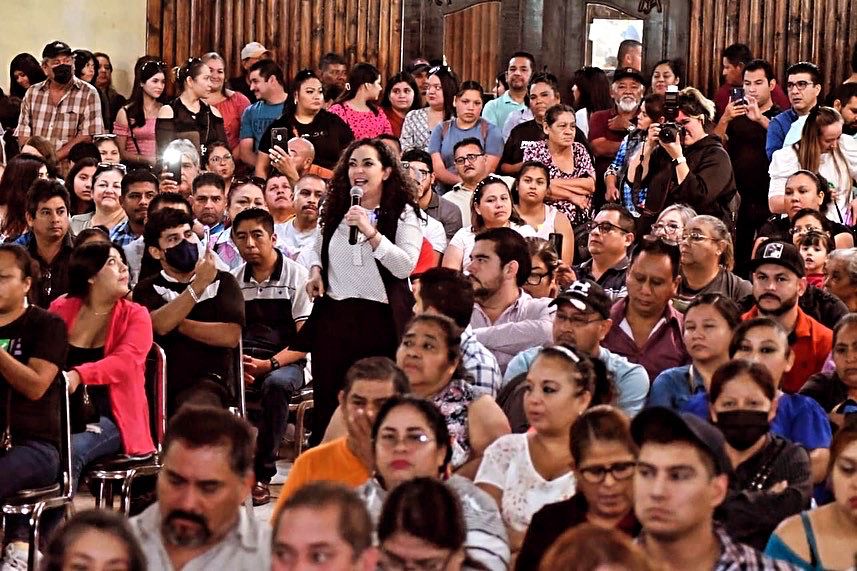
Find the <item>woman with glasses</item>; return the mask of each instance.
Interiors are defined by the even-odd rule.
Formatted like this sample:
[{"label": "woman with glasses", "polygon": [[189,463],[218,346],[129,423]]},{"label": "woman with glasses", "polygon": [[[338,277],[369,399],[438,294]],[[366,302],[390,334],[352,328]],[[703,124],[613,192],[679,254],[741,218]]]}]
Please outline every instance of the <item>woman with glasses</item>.
[{"label": "woman with glasses", "polygon": [[470,260],[470,254],[475,244],[475,237],[478,233],[491,228],[510,227],[526,237],[534,234],[532,228],[527,226],[515,209],[512,200],[511,192],[502,179],[494,175],[490,175],[478,183],[474,191],[471,204],[471,226],[465,226],[458,230],[450,241],[444,253],[442,266],[459,270]]},{"label": "woman with glasses", "polygon": [[737,208],[735,202],[737,193],[730,159],[718,138],[709,136],[714,128],[714,103],[703,96],[696,88],[687,87],[678,94],[678,110],[674,125],[654,123],[649,127],[649,133],[659,146],[653,150],[649,163],[643,162],[641,184],[648,187],[642,220],[644,231],[660,211],[666,206],[677,203],[684,203],[691,207],[699,214],[707,214],[722,220],[730,229],[734,228],[734,213]]},{"label": "woman with glasses", "polygon": [[420,91],[413,76],[409,72],[403,71],[389,78],[380,102],[380,105],[391,125],[393,136],[401,137],[404,120],[408,113],[423,108],[423,103]]},{"label": "woman with glasses", "polygon": [[798,170],[806,170],[823,176],[828,184],[827,192],[831,199],[820,209],[830,220],[850,226],[857,222],[854,211],[857,207],[852,190],[853,180],[857,175],[857,140],[843,133],[844,121],[839,112],[831,107],[815,107],[808,114],[799,140],[774,152],[769,169],[771,180],[768,195],[769,209],[774,213],[788,213],[792,203],[788,196],[784,196],[786,183],[789,177]]},{"label": "woman with glasses", "polygon": [[380,73],[374,66],[368,63],[358,63],[350,71],[348,81],[345,85],[346,89],[327,110],[338,116],[347,124],[354,134],[354,139],[373,138],[383,134],[392,134],[392,128],[386,114],[379,109],[377,102],[383,91]]},{"label": "woman with glasses", "polygon": [[[311,142],[315,150],[314,164],[325,169],[334,169],[343,151],[354,139],[352,131],[344,121],[324,108],[324,96],[322,83],[313,71],[306,69],[297,73],[291,85],[289,96],[284,104],[281,117],[272,122],[260,140],[258,157],[255,172],[258,177],[267,178],[271,166],[283,173],[278,167],[280,162],[290,160],[286,142],[293,137],[302,137]],[[278,129],[278,138],[273,140],[274,129]]]},{"label": "woman with glasses", "polygon": [[689,222],[680,236],[681,268],[681,280],[677,289],[677,294],[673,300],[673,307],[683,312],[691,301],[700,295],[708,293],[720,294],[730,299],[740,306],[752,293],[752,284],[731,272],[734,266],[734,252],[731,234],[722,220],[708,215],[698,215]]},{"label": "woman with glasses", "polygon": [[795,227],[794,221],[798,213],[805,215],[805,209],[813,210],[818,212],[827,219],[825,230],[829,232],[833,238],[837,248],[848,248],[854,245],[853,235],[849,227],[843,223],[832,218],[828,214],[833,195],[827,179],[821,175],[809,170],[796,170],[785,179],[783,194],[785,216],[773,218],[767,222],[759,229],[754,246],[754,250],[764,241],[771,238],[787,240],[795,234],[789,230]]},{"label": "woman with glasses", "polygon": [[533,515],[545,505],[569,499],[575,492],[575,478],[571,470],[572,462],[569,443],[569,431],[579,415],[589,407],[595,390],[596,376],[592,362],[588,357],[564,346],[544,347],[529,369],[524,386],[523,407],[530,429],[527,433],[505,435],[494,441],[485,451],[475,482],[497,501],[509,534],[510,545],[513,553],[519,550]]},{"label": "woman with glasses", "polygon": [[535,298],[555,298],[558,290],[557,276],[560,262],[552,242],[538,237],[527,237],[526,241],[531,259],[531,273],[523,287],[524,291]]},{"label": "woman with glasses", "polygon": [[683,341],[692,361],[690,365],[685,365],[668,369],[660,373],[652,384],[646,406],[664,406],[680,412],[694,395],[708,392],[713,374],[719,366],[729,361],[729,349],[734,328],[740,323],[740,313],[736,304],[724,296],[712,293],[705,293],[692,300],[687,308],[683,323]]},{"label": "woman with glasses", "polygon": [[138,59],[135,68],[135,77],[130,102],[119,110],[114,123],[114,130],[123,160],[130,163],[154,166],[157,160],[157,149],[155,131],[158,114],[163,105],[162,99],[166,83],[166,67],[164,63],[148,56]]},{"label": "woman with glasses", "polygon": [[211,90],[206,99],[207,103],[219,111],[223,119],[226,136],[224,140],[232,153],[237,154],[240,140],[239,135],[242,115],[245,109],[250,106],[250,101],[244,94],[227,88],[225,74],[225,61],[217,52],[209,52],[202,56],[201,61],[208,66],[211,72]]},{"label": "woman with glasses", "polygon": [[584,145],[575,141],[576,121],[574,109],[568,105],[560,104],[547,109],[543,128],[547,140],[528,143],[523,152],[524,161],[539,161],[548,167],[550,179],[547,195],[547,201],[568,217],[572,227],[576,228],[591,219],[591,197],[595,190],[595,173],[589,153]]},{"label": "woman with glasses", "polygon": [[664,209],[658,216],[656,221],[651,227],[651,234],[660,238],[677,243],[679,242],[686,226],[697,214],[693,208],[683,204],[674,204]]},{"label": "woman with glasses", "polygon": [[236,167],[233,154],[230,150],[226,142],[218,141],[210,145],[205,156],[205,162],[206,170],[217,174],[223,178],[225,183],[225,191],[228,196],[234,178]]},{"label": "woman with glasses", "polygon": [[70,220],[71,233],[75,235],[84,229],[96,226],[104,226],[108,231],[127,220],[127,216],[121,204],[121,182],[127,170],[123,164],[99,163],[92,177],[92,194],[95,207],[94,211],[88,213],[72,216]]},{"label": "woman with glasses", "polygon": [[226,141],[226,136],[223,118],[218,110],[205,101],[212,91],[211,68],[198,58],[191,58],[180,67],[175,69],[176,79],[176,88],[180,95],[159,110],[156,123],[156,138],[159,157],[170,142],[179,139],[186,139],[191,141],[199,152],[203,155],[208,145],[216,141]]},{"label": "woman with glasses", "polygon": [[567,215],[559,211],[554,205],[544,203],[549,191],[550,172],[547,166],[537,161],[528,161],[523,164],[512,189],[512,197],[518,213],[528,226],[535,232],[535,236],[547,240],[551,238],[551,234],[558,234],[562,236],[562,252],[557,252],[565,265],[571,265],[575,247],[573,231]]},{"label": "woman with glasses", "polygon": [[403,122],[400,141],[403,152],[414,148],[428,151],[429,143],[433,129],[439,124],[452,118],[455,110],[453,103],[456,94],[459,90],[459,79],[451,69],[445,65],[431,68],[427,80],[426,107],[408,112]]},{"label": "woman with glasses", "polygon": [[607,405],[599,405],[582,412],[571,427],[569,444],[570,454],[575,467],[576,494],[567,500],[547,505],[534,514],[528,529],[515,567],[516,571],[536,571],[547,550],[565,531],[586,523],[605,528],[615,528],[634,538],[641,529],[633,511],[633,478],[638,450],[631,436],[629,420],[620,410]]},{"label": "woman with glasses", "polygon": [[[397,554],[402,559],[409,559],[411,554],[399,549],[404,538],[389,528],[389,520],[382,519],[382,506],[389,497],[396,502],[395,489],[426,477],[441,482],[460,500],[466,533],[464,544],[465,554],[481,564],[484,569],[504,571],[508,568],[510,553],[500,513],[494,501],[467,478],[449,474],[449,464],[452,456],[447,420],[434,404],[415,396],[394,396],[386,401],[377,414],[371,433],[375,472],[374,477],[357,489],[358,495],[363,499],[372,518],[377,524],[380,544],[387,550],[387,569],[398,569],[403,567],[388,567]],[[434,517],[429,501],[431,496],[427,494],[422,509],[425,517]],[[454,522],[446,520],[434,530],[437,534]],[[446,570],[442,565],[431,569]],[[390,540],[399,535],[399,541]]]}]

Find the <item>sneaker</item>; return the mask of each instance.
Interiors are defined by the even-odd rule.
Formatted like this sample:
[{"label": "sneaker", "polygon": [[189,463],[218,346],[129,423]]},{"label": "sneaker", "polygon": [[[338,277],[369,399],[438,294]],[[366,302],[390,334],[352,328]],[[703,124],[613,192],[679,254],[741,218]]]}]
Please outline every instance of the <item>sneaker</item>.
[{"label": "sneaker", "polygon": [[28,549],[29,545],[25,542],[16,541],[8,544],[4,552],[3,558],[0,562],[0,571],[26,571],[28,568]]},{"label": "sneaker", "polygon": [[264,482],[258,481],[254,486],[252,492],[252,500],[253,506],[261,506],[270,503],[271,499],[269,484]]}]

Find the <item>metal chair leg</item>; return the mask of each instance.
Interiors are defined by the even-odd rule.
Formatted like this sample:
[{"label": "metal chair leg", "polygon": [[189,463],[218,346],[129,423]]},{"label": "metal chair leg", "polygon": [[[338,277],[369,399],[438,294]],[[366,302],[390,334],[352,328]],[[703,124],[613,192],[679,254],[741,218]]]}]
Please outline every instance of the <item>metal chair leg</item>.
[{"label": "metal chair leg", "polygon": [[28,548],[28,571],[34,571],[36,568],[36,560],[38,551],[39,533],[39,527],[41,518],[45,504],[42,502],[38,502],[34,507],[33,511],[30,517],[30,544]]},{"label": "metal chair leg", "polygon": [[131,487],[136,477],[136,470],[129,472],[127,477],[123,480],[120,493],[120,512],[127,517],[130,512]]}]

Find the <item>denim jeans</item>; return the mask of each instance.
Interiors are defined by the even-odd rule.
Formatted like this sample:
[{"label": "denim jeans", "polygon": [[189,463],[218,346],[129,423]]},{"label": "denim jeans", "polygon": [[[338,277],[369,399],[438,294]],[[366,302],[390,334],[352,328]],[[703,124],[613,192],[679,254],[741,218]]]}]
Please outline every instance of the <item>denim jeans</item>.
[{"label": "denim jeans", "polygon": [[293,393],[302,387],[304,379],[303,371],[304,365],[303,361],[281,367],[271,372],[262,379],[260,388],[261,396],[262,415],[257,438],[257,446],[255,462],[255,471],[257,480],[267,483],[277,473],[275,464],[279,447],[286,430],[289,411],[288,407],[290,399]]},{"label": "denim jeans", "polygon": [[53,444],[39,440],[25,440],[14,443],[10,450],[0,453],[0,499],[8,497],[23,489],[45,487],[58,481],[60,459],[58,449]]},{"label": "denim jeans", "polygon": [[120,452],[122,446],[120,433],[116,425],[110,418],[101,416],[97,425],[101,429],[100,433],[88,431],[72,434],[72,489],[75,494],[82,473],[87,465],[102,457]]}]

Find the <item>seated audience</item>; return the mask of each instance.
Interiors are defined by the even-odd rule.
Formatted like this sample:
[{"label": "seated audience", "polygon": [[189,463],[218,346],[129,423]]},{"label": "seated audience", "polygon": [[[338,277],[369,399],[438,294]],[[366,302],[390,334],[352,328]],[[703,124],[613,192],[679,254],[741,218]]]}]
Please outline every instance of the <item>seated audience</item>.
[{"label": "seated audience", "polygon": [[232,271],[244,298],[244,326],[242,334],[244,353],[244,379],[260,396],[262,411],[256,443],[255,469],[256,473],[256,484],[253,489],[253,503],[260,506],[272,500],[268,487],[272,477],[277,473],[276,462],[280,443],[285,435],[291,396],[304,385],[304,370],[306,354],[289,348],[309,315],[312,307],[306,292],[307,269],[285,257],[274,245],[274,218],[261,208],[249,208],[240,212],[232,222],[231,233],[241,257],[245,262]]},{"label": "seated audience", "polygon": [[[617,399],[616,406],[631,418],[643,408],[649,388],[649,378],[644,368],[640,365],[629,362],[626,358],[613,353],[600,345],[613,323],[610,318],[611,299],[598,284],[590,280],[578,280],[556,297],[551,304],[556,307],[552,329],[552,340],[554,344],[570,345],[593,360],[598,359],[611,374]],[[509,363],[504,378],[504,383],[509,383],[529,370],[542,347],[532,347],[516,355]]]},{"label": "seated audience", "polygon": [[26,248],[39,267],[39,274],[34,276],[30,291],[30,301],[40,307],[47,308],[54,299],[68,291],[68,270],[69,260],[72,250],[72,238],[69,228],[69,195],[63,185],[55,180],[40,180],[34,182],[27,192],[26,207],[26,215],[30,238]]},{"label": "seated audience", "polygon": [[276,225],[277,244],[292,260],[297,260],[303,252],[311,249],[320,234],[318,221],[320,208],[327,195],[327,182],[315,175],[308,174],[302,176],[295,184],[292,205],[295,215],[284,223]]},{"label": "seated audience", "polygon": [[180,163],[180,181],[173,180],[173,173],[166,171],[166,164],[161,175],[160,191],[165,192],[177,192],[186,197],[191,196],[193,182],[201,172],[200,154],[192,142],[186,139],[178,139],[169,143],[163,151],[163,162]]},{"label": "seated audience", "polygon": [[844,249],[836,249],[830,252],[824,271],[825,275],[824,286],[825,290],[839,298],[847,307],[850,312],[857,312],[857,248],[848,248]]},{"label": "seated audience", "polygon": [[810,375],[820,372],[831,350],[832,344],[832,331],[805,313],[798,305],[799,298],[806,290],[805,268],[803,260],[795,247],[787,242],[768,240],[759,246],[749,266],[752,272],[754,307],[742,316],[744,320],[760,316],[771,317],[781,324],[789,334],[790,346],[794,356],[794,365],[783,378],[781,387],[784,392],[795,393],[801,388]]},{"label": "seated audience", "polygon": [[226,406],[230,382],[234,383],[235,358],[233,349],[238,346],[244,319],[244,303],[238,284],[231,274],[217,269],[213,253],[208,248],[200,260],[197,238],[192,229],[192,221],[186,213],[171,207],[152,213],[147,222],[144,236],[147,253],[161,265],[161,272],[139,281],[134,289],[133,299],[150,310],[156,340],[166,353],[169,383],[168,390],[168,408],[171,414],[184,402]]},{"label": "seated audience", "polygon": [[253,439],[250,424],[227,411],[206,407],[191,406],[183,409],[171,420],[166,433],[161,460],[162,466],[157,483],[157,502],[130,520],[132,530],[147,556],[150,569],[190,569],[209,566],[225,569],[270,569],[271,533],[268,525],[258,520],[242,505],[250,493],[254,480],[252,465],[253,453]]},{"label": "seated audience", "polygon": [[388,78],[379,105],[390,123],[393,135],[398,139],[401,135],[403,125],[405,117],[409,112],[423,107],[422,97],[414,77],[407,71],[403,71]]},{"label": "seated audience", "polygon": [[282,509],[272,522],[271,571],[290,571],[320,567],[328,571],[375,571],[378,554],[373,545],[373,525],[365,506],[353,491],[341,485],[327,482],[316,482],[304,486],[284,503]]},{"label": "seated audience", "polygon": [[69,294],[54,300],[49,310],[63,319],[68,330],[68,351],[65,370],[74,399],[89,400],[93,408],[90,418],[72,417],[72,489],[73,493],[85,467],[100,458],[121,452],[128,456],[143,456],[153,453],[155,449],[151,435],[145,380],[146,358],[152,346],[152,323],[145,308],[126,299],[128,292],[128,271],[119,249],[110,242],[84,244],[72,252],[69,267]]},{"label": "seated audience", "polygon": [[526,108],[528,92],[527,88],[535,68],[535,61],[532,55],[523,51],[517,51],[509,58],[506,73],[506,80],[508,84],[508,89],[498,97],[486,103],[482,114],[484,118],[500,129],[502,129],[509,115],[516,111],[520,111]]},{"label": "seated audience", "polygon": [[555,250],[553,242],[537,237],[529,237],[525,239],[531,259],[531,272],[526,283],[522,286],[523,290],[534,298],[551,298],[555,297],[559,288],[558,278],[562,278],[565,282],[572,275],[568,266],[561,267],[561,263]]},{"label": "seated audience", "polygon": [[451,468],[462,476],[473,478],[485,449],[499,437],[510,432],[509,422],[491,396],[475,391],[473,386],[457,374],[460,358],[460,340],[458,329],[452,320],[442,315],[424,313],[415,317],[406,328],[396,355],[397,364],[408,378],[413,393],[434,403],[444,415],[453,439],[451,446]]},{"label": "seated audience", "polygon": [[831,455],[827,471],[834,501],[824,506],[795,515],[785,520],[773,533],[765,550],[766,554],[791,564],[798,569],[810,571],[821,569],[849,569],[854,564],[855,542],[857,535],[857,514],[855,509],[854,493],[857,465],[857,421],[852,417],[837,433],[831,445]]},{"label": "seated audience", "polygon": [[[193,180],[191,202],[195,219],[208,229],[207,235],[212,247],[217,241],[218,236],[225,228],[225,212],[227,205],[224,179],[220,175],[210,172],[203,172]],[[204,245],[209,246],[208,241]]]},{"label": "seated audience", "polygon": [[716,293],[703,293],[691,301],[684,316],[683,325],[683,339],[692,363],[664,370],[654,379],[646,406],[661,406],[680,412],[692,397],[700,393],[706,394],[709,390],[714,372],[722,365],[729,361],[729,349],[734,330],[740,322],[739,308],[728,298]]},{"label": "seated audience", "polygon": [[832,354],[834,371],[818,373],[810,377],[798,394],[813,398],[827,413],[830,421],[836,428],[844,425],[847,415],[857,412],[857,367],[855,361],[857,357],[857,314],[851,313],[841,319],[833,330],[833,345]]},{"label": "seated audience", "polygon": [[286,145],[274,144],[268,154],[271,160],[272,169],[269,176],[285,176],[291,185],[295,184],[300,177],[309,174],[313,174],[322,178],[327,182],[332,176],[332,171],[314,164],[316,155],[315,148],[308,138],[300,137],[291,137]]},{"label": "seated audience", "polygon": [[689,414],[681,414],[662,407],[655,407],[645,410],[632,421],[631,432],[640,449],[634,481],[634,510],[643,528],[637,540],[647,555],[660,565],[674,569],[762,569],[774,571],[790,571],[790,566],[762,555],[759,551],[735,541],[724,527],[714,519],[715,510],[727,497],[733,468],[725,448],[725,439],[718,429],[701,419]]},{"label": "seated audience", "polygon": [[[20,240],[28,231],[26,194],[28,190],[36,180],[47,179],[48,175],[47,167],[43,159],[34,155],[24,154],[19,154],[8,160],[0,178],[0,234],[0,238],[4,242],[16,241],[21,244]],[[68,178],[74,181],[75,175],[71,170]]]},{"label": "seated audience", "polygon": [[128,219],[120,202],[121,194],[121,182],[126,172],[125,166],[118,163],[107,163],[101,162],[92,177],[92,193],[94,205],[94,211],[84,214],[72,216],[70,220],[71,233],[75,235],[84,229],[94,226],[102,226],[111,230]]},{"label": "seated audience", "polygon": [[724,435],[725,449],[734,469],[726,499],[718,508],[717,518],[722,521],[732,538],[757,549],[763,549],[773,531],[785,518],[797,513],[808,506],[812,487],[809,457],[802,447],[770,432],[770,424],[776,413],[776,383],[765,365],[737,358],[723,365],[715,372],[710,389],[710,415],[712,422]]},{"label": "seated audience", "polygon": [[681,235],[680,245],[681,259],[681,277],[676,296],[672,302],[673,307],[684,312],[690,303],[699,296],[709,293],[722,295],[737,303],[752,295],[752,284],[732,273],[735,259],[732,238],[729,230],[720,219],[707,215],[700,215],[693,218],[685,227]]},{"label": "seated audience", "polygon": [[414,148],[427,151],[433,129],[439,124],[452,118],[455,111],[454,100],[459,88],[459,79],[450,67],[446,65],[440,65],[428,69],[425,88],[424,99],[426,107],[408,112],[403,122],[400,139],[403,151],[407,151]]},{"label": "seated audience", "polygon": [[512,191],[512,196],[518,213],[535,236],[547,240],[551,238],[551,234],[559,234],[562,238],[562,251],[558,253],[563,262],[569,266],[572,262],[575,247],[573,230],[566,214],[559,212],[555,206],[545,203],[545,199],[548,194],[548,187],[550,180],[550,174],[547,167],[540,162],[530,161],[522,164]]},{"label": "seated audience", "polygon": [[670,301],[675,295],[679,279],[679,250],[676,246],[661,239],[645,237],[634,251],[628,271],[628,296],[614,303],[610,315],[612,326],[603,341],[603,345],[609,350],[643,366],[652,381],[662,370],[686,364],[689,360],[682,337],[682,315],[670,305]]},{"label": "seated audience", "polygon": [[[224,225],[231,225],[240,212],[252,208],[267,211],[263,188],[263,181],[250,177],[248,181],[239,180],[229,191],[226,197],[226,208],[224,214]],[[231,272],[240,266],[244,261],[235,242],[231,228],[226,228],[215,238],[209,237],[216,240],[212,248],[220,259],[228,266]],[[281,244],[274,244],[278,249],[283,250]]]},{"label": "seated audience", "polygon": [[527,373],[523,406],[531,430],[524,434],[511,434],[499,437],[486,449],[474,481],[497,502],[506,525],[513,554],[519,550],[533,515],[545,505],[569,499],[575,492],[575,478],[571,471],[573,461],[569,452],[569,432],[572,425],[581,413],[589,407],[595,391],[595,374],[592,363],[588,357],[562,345],[542,348]]},{"label": "seated audience", "polygon": [[569,530],[561,536],[557,540],[546,553],[542,564],[538,569],[542,571],[550,571],[554,569],[568,569],[572,568],[576,571],[602,571],[606,569],[621,569],[625,571],[655,571],[659,568],[645,555],[640,547],[635,544],[624,534],[616,529],[600,527],[589,523],[585,523]]},{"label": "seated audience", "polygon": [[116,140],[116,135],[112,134],[103,134],[94,136],[94,142],[99,151],[102,163],[111,164],[119,164],[122,159],[119,146]]},{"label": "seated audience", "polygon": [[269,211],[275,219],[275,230],[278,236],[283,234],[282,230],[287,222],[295,216],[292,185],[287,177],[275,172],[265,181],[264,191],[265,199]]},{"label": "seated audience", "polygon": [[673,204],[664,209],[658,216],[655,222],[650,229],[652,235],[674,242],[680,243],[685,228],[692,218],[696,218],[696,212],[689,206],[682,204]]},{"label": "seated audience", "polygon": [[[402,154],[401,161],[407,173],[417,186],[416,203],[429,216],[440,222],[443,226],[447,241],[451,239],[462,226],[463,213],[462,207],[466,206],[469,221],[469,203],[473,193],[467,193],[466,199],[467,203],[459,205],[451,202],[451,193],[460,191],[454,190],[447,194],[444,201],[434,188],[435,180],[431,158],[429,154],[419,149],[411,149]],[[463,167],[462,172],[472,167],[472,161]]]},{"label": "seated audience", "polygon": [[143,235],[144,228],[148,213],[148,207],[159,191],[158,179],[150,170],[140,169],[129,172],[122,178],[120,204],[125,213],[126,220],[116,225],[110,233],[110,240],[120,248],[123,248]]},{"label": "seated audience", "polygon": [[592,257],[574,268],[575,275],[580,279],[591,279],[601,286],[613,301],[627,297],[627,275],[629,264],[627,252],[635,240],[635,220],[625,208],[613,203],[606,203],[588,225],[587,250]]},{"label": "seated audience", "polygon": [[72,516],[58,529],[54,531],[44,553],[44,557],[39,568],[43,571],[63,571],[69,569],[123,569],[129,571],[144,571],[148,569],[146,556],[132,532],[127,519],[123,515],[107,510],[97,508],[78,512]]},{"label": "seated audience", "polygon": [[[473,224],[472,214],[474,199],[474,195],[482,180],[489,176],[490,171],[487,162],[486,154],[482,142],[474,137],[468,137],[457,142],[453,148],[453,161],[457,168],[457,172],[460,179],[448,192],[443,193],[441,199],[458,207],[461,214],[462,227],[467,228]],[[433,180],[437,180],[433,165],[431,171]],[[433,186],[437,187],[436,181]]]},{"label": "seated audience", "polygon": [[821,71],[814,63],[802,61],[790,65],[786,70],[787,81],[784,86],[789,100],[790,107],[772,119],[769,124],[766,142],[766,152],[769,162],[774,153],[784,147],[786,138],[797,121],[805,121],[809,113],[818,106],[823,85]]},{"label": "seated audience", "polygon": [[516,571],[534,571],[538,569],[553,569],[545,566],[550,559],[546,554],[551,546],[569,530],[589,525],[604,529],[614,529],[632,538],[639,532],[639,524],[633,512],[633,498],[632,481],[638,448],[631,438],[628,419],[616,409],[602,405],[582,412],[571,427],[569,447],[573,463],[577,489],[574,496],[566,500],[544,506],[534,514],[515,565]]},{"label": "seated audience", "polygon": [[380,73],[376,67],[369,63],[359,62],[351,68],[344,91],[327,110],[341,118],[351,130],[355,139],[372,138],[377,137],[382,134],[392,134],[392,127],[385,113],[378,107],[377,102],[383,92]]},{"label": "seated audience", "polygon": [[225,191],[228,194],[230,190],[236,168],[234,158],[226,143],[219,141],[213,143],[206,149],[206,153],[204,157],[205,170],[220,175],[224,181]]},{"label": "seated audience", "polygon": [[449,465],[453,454],[447,425],[448,419],[430,402],[414,396],[404,396],[390,398],[381,408],[373,425],[371,435],[375,468],[375,476],[356,490],[366,504],[370,514],[381,530],[382,505],[390,493],[404,483],[419,478],[431,478],[445,482],[461,503],[466,531],[464,548],[467,555],[490,571],[502,571],[508,569],[510,554],[506,533],[498,507],[488,494],[481,490],[470,480],[459,475],[447,477]]}]

